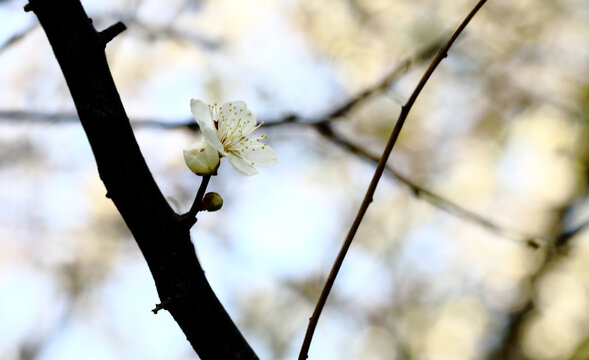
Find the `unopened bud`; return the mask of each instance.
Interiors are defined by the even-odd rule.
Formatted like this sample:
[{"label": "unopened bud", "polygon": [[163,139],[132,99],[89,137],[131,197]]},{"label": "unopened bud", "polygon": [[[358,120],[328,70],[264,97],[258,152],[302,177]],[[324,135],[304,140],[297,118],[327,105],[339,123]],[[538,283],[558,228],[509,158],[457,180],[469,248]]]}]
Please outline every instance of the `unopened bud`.
[{"label": "unopened bud", "polygon": [[202,201],[202,209],[211,212],[218,211],[216,210],[222,209],[221,208],[223,204],[223,200],[221,196],[217,193],[215,192],[210,192],[206,194],[205,194]]},{"label": "unopened bud", "polygon": [[210,145],[204,140],[193,144],[187,149],[183,151],[184,158],[187,165],[191,171],[200,176],[209,175],[215,175],[220,163],[218,151]]}]

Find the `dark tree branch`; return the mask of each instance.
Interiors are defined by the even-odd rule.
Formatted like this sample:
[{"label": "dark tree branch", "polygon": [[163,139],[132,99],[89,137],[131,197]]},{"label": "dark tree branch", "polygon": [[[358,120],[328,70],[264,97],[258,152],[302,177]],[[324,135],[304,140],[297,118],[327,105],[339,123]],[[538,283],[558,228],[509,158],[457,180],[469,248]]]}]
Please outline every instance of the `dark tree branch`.
[{"label": "dark tree branch", "polygon": [[163,307],[171,313],[196,351],[202,359],[258,359],[234,324],[216,297],[205,277],[190,238],[189,228],[178,214],[172,210],[157,186],[140,151],[110,72],[104,52],[104,41],[121,29],[120,25],[102,37],[96,31],[78,0],[31,0],[28,8],[35,13],[45,32],[64,75],[76,107],[80,121],[86,133],[96,160],[98,171],[108,193],[133,235],[147,262],[154,279]]},{"label": "dark tree branch", "polygon": [[355,219],[328,276],[308,326],[299,355],[299,360],[305,360],[308,356],[308,351],[310,347],[314,332],[328,297],[348,250],[372,199],[379,181],[383,173],[390,154],[392,151],[411,108],[427,82],[437,67],[446,56],[449,49],[470,21],[482,6],[485,4],[486,0],[480,0],[462,22],[454,33],[441,49],[440,49],[406,103],[402,108],[397,121],[383,152]]}]

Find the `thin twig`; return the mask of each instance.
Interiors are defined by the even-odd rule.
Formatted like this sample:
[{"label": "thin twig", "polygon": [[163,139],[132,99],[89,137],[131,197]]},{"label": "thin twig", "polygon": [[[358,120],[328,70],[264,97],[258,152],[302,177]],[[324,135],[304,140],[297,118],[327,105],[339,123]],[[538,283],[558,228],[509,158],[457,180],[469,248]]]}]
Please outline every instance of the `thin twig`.
[{"label": "thin twig", "polygon": [[181,216],[182,221],[186,223],[189,228],[193,226],[196,222],[196,216],[199,211],[202,210],[202,201],[206,191],[209,182],[212,175],[204,175],[202,179],[201,183],[194,200],[192,205],[189,211]]},{"label": "thin twig", "polygon": [[136,35],[140,35],[146,37],[150,40],[161,38],[164,38],[192,43],[205,49],[206,50],[215,50],[223,46],[224,44],[223,40],[219,39],[210,39],[195,33],[191,33],[182,29],[178,29],[172,26],[155,27],[155,26],[142,22],[136,17],[126,18],[125,20],[130,26],[137,30]]},{"label": "thin twig", "polygon": [[319,318],[338,273],[349,248],[369,205],[372,201],[374,193],[385,168],[389,156],[397,140],[408,114],[416,99],[436,68],[447,55],[447,52],[457,38],[480,8],[485,4],[486,0],[480,0],[463,21],[445,45],[440,49],[407,102],[402,108],[400,114],[386,146],[381,157],[357,215],[354,221],[338,255],[333,265],[309,323],[307,330],[299,355],[299,360],[304,360],[308,358],[308,353],[315,329],[318,323]]},{"label": "thin twig", "polygon": [[380,81],[376,84],[364,90],[342,105],[331,111],[328,115],[324,117],[327,120],[332,120],[344,116],[355,106],[371,96],[384,91],[390,87],[395,81],[410,70],[413,65],[418,64],[425,61],[434,55],[437,50],[440,49],[444,41],[443,39],[438,39],[417,52],[414,56],[408,57],[399,64]]},{"label": "thin twig", "polygon": [[98,33],[99,38],[101,42],[106,47],[107,43],[111,41],[118,35],[127,29],[127,27],[122,22],[118,22],[114,24],[105,29]]}]

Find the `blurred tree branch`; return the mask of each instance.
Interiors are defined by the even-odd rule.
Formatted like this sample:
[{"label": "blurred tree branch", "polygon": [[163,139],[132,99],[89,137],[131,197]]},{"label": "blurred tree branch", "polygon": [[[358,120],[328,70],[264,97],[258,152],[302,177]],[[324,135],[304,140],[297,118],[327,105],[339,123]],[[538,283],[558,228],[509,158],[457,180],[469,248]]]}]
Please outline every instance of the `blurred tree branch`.
[{"label": "blurred tree branch", "polygon": [[154,279],[163,307],[170,312],[202,359],[258,359],[234,324],[213,292],[198,261],[189,231],[192,224],[188,223],[171,209],[154,180],[140,151],[110,72],[104,51],[107,41],[123,30],[122,24],[113,26],[103,32],[97,32],[78,0],[31,0],[24,10],[34,12],[45,32],[64,75],[78,113],[80,121],[86,133],[96,160],[99,174],[107,190],[107,197],[111,198],[136,240],[147,262]]},{"label": "blurred tree branch", "polygon": [[[482,215],[470,210],[443,196],[418,184],[407,176],[402,174],[387,164],[386,170],[389,174],[405,185],[418,197],[430,203],[440,209],[458,217],[482,227],[503,237],[526,243],[533,247],[554,243],[554,239],[550,239],[538,235],[522,233],[518,231],[505,228]],[[264,120],[265,127],[282,126],[289,124],[310,127],[314,129],[325,138],[355,155],[375,163],[378,162],[379,157],[368,150],[352,142],[333,128],[329,117],[319,118],[312,120],[294,114],[278,119]],[[48,114],[40,112],[24,111],[0,111],[0,118],[9,121],[30,121],[42,123],[66,123],[79,120],[76,114],[61,113]],[[182,121],[166,121],[158,119],[140,119],[132,122],[132,126],[138,128],[150,128],[176,129],[185,128],[192,131],[198,130],[198,126],[193,119]],[[343,107],[350,109],[350,104],[357,104],[368,97],[364,94],[369,92],[377,93],[368,89],[360,93],[361,98],[353,98],[331,113],[340,113],[339,117],[345,116],[347,112],[341,112]],[[577,228],[575,233],[583,230],[589,226],[589,220]]]},{"label": "blurred tree branch", "polygon": [[[385,167],[386,171],[409,188],[415,196],[421,198],[440,209],[465,220],[473,223],[501,236],[513,240],[527,243],[531,246],[536,246],[545,245],[551,241],[545,238],[534,235],[521,233],[517,231],[507,229],[477,213],[469,210],[450,200],[416,183],[387,164]],[[315,125],[317,131],[327,139],[356,155],[377,164],[380,157],[371,153],[366,149],[350,141],[333,129],[330,123],[326,122]],[[582,225],[589,226],[589,222]]]},{"label": "blurred tree branch", "polygon": [[125,21],[131,27],[140,31],[142,36],[145,36],[147,39],[152,40],[162,38],[174,39],[176,40],[185,41],[196,45],[208,50],[213,50],[219,48],[223,44],[222,40],[214,39],[208,39],[202,36],[168,26],[162,27],[154,27],[141,21],[136,18],[125,19]]},{"label": "blurred tree branch", "polygon": [[33,23],[18,32],[15,33],[2,44],[0,46],[0,53],[1,53],[18,43],[18,42],[22,40],[36,28],[38,24],[37,23]]},{"label": "blurred tree branch", "polygon": [[[507,316],[506,327],[498,343],[487,356],[487,360],[526,360],[530,358],[522,351],[521,342],[527,322],[538,309],[535,299],[541,285],[542,280],[568,258],[572,243],[576,236],[587,229],[589,225],[589,219],[570,229],[564,229],[565,218],[574,211],[573,199],[569,204],[560,209],[552,223],[552,231],[551,241],[541,249],[542,253],[541,261],[534,271],[522,281],[521,288],[526,300],[521,307]],[[589,170],[589,163],[584,163],[584,168]]]},{"label": "blurred tree branch", "polygon": [[[353,108],[373,96],[385,91],[402,76],[413,67],[421,64],[432,57],[443,44],[445,40],[440,38],[421,49],[414,55],[403,60],[378,82],[362,91],[328,112],[327,114],[313,118],[306,118],[296,114],[289,114],[281,118],[269,119],[264,120],[265,128],[293,124],[311,127],[327,139],[358,156],[376,163],[380,157],[355,144],[336,132],[330,122],[346,117]],[[506,229],[481,215],[469,210],[442,196],[419,185],[406,176],[387,165],[386,171],[410,188],[414,194],[437,207],[454,215],[483,227],[502,236],[516,240],[528,242],[532,245],[545,242],[544,240],[527,234],[523,234]],[[32,121],[57,123],[78,121],[78,115],[69,113],[48,113],[29,111],[4,110],[0,112],[0,119],[7,121]],[[169,129],[185,128],[194,131],[198,130],[198,124],[191,118],[186,120],[166,121],[159,119],[137,119],[132,122],[132,126],[137,128],[150,127]]]},{"label": "blurred tree branch", "polygon": [[[526,360],[530,358],[522,349],[521,343],[528,323],[533,316],[540,311],[539,304],[535,301],[542,285],[542,280],[558,269],[562,263],[570,259],[571,251],[575,238],[589,228],[589,220],[585,220],[570,228],[565,227],[566,220],[575,212],[577,199],[570,200],[558,209],[549,229],[551,233],[549,245],[541,249],[541,259],[534,271],[521,281],[521,288],[526,302],[518,309],[507,316],[505,330],[494,348],[488,353],[487,360]],[[587,105],[589,93],[583,92],[578,100],[581,106],[580,117],[586,121],[589,117]],[[586,359],[587,339],[577,346],[570,359]],[[589,149],[583,146],[583,151],[580,155],[580,164],[584,172],[589,171]],[[589,193],[586,188],[582,196],[586,197]]]}]

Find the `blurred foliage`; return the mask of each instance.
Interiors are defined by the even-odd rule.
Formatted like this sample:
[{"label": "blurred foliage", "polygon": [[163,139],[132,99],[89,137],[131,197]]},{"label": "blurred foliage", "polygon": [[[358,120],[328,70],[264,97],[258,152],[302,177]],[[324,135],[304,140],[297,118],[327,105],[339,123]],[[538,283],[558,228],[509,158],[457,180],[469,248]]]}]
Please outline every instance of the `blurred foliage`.
[{"label": "blurred foliage", "polygon": [[[437,70],[413,108],[389,165],[412,181],[497,225],[500,231],[482,225],[467,214],[444,210],[435,198],[421,196],[392,177],[383,178],[323,315],[309,356],[315,359],[585,359],[589,332],[589,255],[587,178],[589,166],[589,3],[583,0],[535,1],[489,0]],[[29,112],[29,117],[0,117],[0,359],[194,359],[194,354],[167,313],[151,314],[150,310],[159,302],[145,263],[101,185],[83,130],[74,121],[56,121],[51,114],[74,112],[69,94],[43,33],[31,13],[25,14],[19,1],[1,1],[0,8],[0,111]],[[189,98],[211,101],[245,99],[259,119],[286,120],[289,113],[316,120],[381,80],[401,62],[454,29],[473,5],[474,1],[309,0],[218,1],[83,1],[98,30],[122,19],[129,27],[106,48],[111,68],[147,160],[158,183],[177,211],[187,211],[199,182],[184,166],[181,151],[198,136],[187,128],[143,127],[145,119],[166,125],[189,118]],[[220,212],[201,214],[192,237],[212,285],[262,359],[294,359],[325,277],[358,206],[375,166],[332,141],[301,120],[271,127],[265,131],[279,155],[279,165],[247,180],[223,165],[209,189],[223,195],[224,207]],[[330,123],[345,140],[373,154],[379,154],[401,108],[427,64],[413,64],[410,70]]]}]

